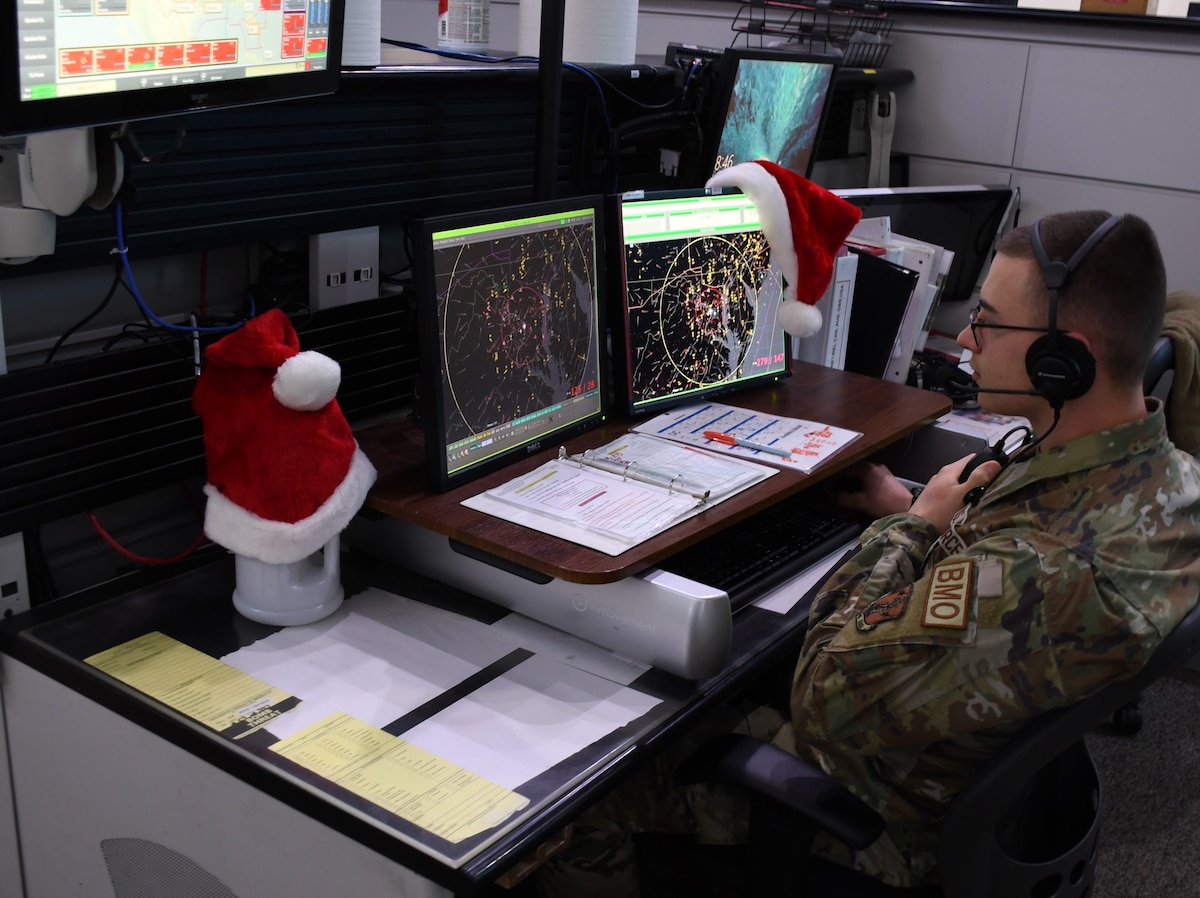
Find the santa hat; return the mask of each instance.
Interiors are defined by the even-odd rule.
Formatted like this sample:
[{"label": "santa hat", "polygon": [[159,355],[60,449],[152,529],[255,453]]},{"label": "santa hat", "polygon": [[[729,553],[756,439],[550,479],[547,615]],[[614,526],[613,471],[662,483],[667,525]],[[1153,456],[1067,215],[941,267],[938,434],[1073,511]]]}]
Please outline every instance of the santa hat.
[{"label": "santa hat", "polygon": [[344,529],[363,503],[377,473],[358,446],[334,396],[340,383],[340,366],[321,353],[300,350],[298,337],[287,317],[276,308],[252,320],[206,349],[205,365],[193,392],[193,407],[202,420],[207,467],[205,534],[231,552],[274,564],[294,563],[313,553]]},{"label": "santa hat", "polygon": [[792,171],[766,160],[736,164],[715,174],[706,185],[710,187],[739,187],[754,205],[764,234],[783,275],[785,286],[778,317],[785,331],[797,337],[805,337],[817,332],[822,326],[821,314],[815,305],[832,280],[835,259],[844,241],[861,217],[861,209]]}]

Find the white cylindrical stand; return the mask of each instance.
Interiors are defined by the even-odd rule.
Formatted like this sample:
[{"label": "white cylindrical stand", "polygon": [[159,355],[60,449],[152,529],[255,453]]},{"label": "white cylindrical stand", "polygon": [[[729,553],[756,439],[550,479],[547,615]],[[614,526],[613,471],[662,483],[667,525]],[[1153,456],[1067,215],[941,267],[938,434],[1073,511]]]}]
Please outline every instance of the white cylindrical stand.
[{"label": "white cylindrical stand", "polygon": [[286,626],[313,623],[331,614],[342,604],[344,593],[340,581],[340,535],[334,535],[321,550],[300,561],[288,564],[271,564],[241,555],[235,555],[236,586],[233,595],[235,609],[248,618],[262,623]]}]

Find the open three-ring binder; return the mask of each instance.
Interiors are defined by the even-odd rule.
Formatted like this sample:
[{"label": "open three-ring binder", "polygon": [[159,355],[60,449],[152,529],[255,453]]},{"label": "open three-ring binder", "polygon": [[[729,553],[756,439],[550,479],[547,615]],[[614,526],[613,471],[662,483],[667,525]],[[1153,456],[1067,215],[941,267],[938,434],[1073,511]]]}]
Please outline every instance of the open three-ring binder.
[{"label": "open three-ring binder", "polygon": [[615,556],[777,472],[768,466],[631,431],[603,446],[572,456],[561,448],[558,457],[521,476],[463,501],[463,505]]}]

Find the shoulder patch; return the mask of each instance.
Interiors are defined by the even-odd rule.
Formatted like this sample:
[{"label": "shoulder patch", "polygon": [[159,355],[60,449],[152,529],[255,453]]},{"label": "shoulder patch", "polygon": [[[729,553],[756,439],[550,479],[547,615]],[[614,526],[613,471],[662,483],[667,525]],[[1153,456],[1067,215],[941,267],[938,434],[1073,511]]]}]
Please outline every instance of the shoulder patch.
[{"label": "shoulder patch", "polygon": [[934,566],[930,574],[929,587],[922,616],[922,625],[929,627],[963,630],[967,627],[969,606],[972,590],[972,572],[974,563],[972,559],[961,559],[954,561],[945,561]]},{"label": "shoulder patch", "polygon": [[863,632],[869,632],[882,623],[896,620],[903,615],[912,592],[912,586],[908,585],[900,590],[881,597],[873,601],[861,612],[855,618],[857,629]]}]

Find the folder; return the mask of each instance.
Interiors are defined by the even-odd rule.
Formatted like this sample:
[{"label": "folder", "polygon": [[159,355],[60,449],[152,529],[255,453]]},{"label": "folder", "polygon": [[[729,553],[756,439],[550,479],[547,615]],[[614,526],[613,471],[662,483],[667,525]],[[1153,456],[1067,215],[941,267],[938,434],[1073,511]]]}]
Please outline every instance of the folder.
[{"label": "folder", "polygon": [[844,370],[882,379],[888,369],[898,333],[919,278],[918,272],[867,252],[862,252],[850,247],[858,256],[858,267],[855,280]]}]

